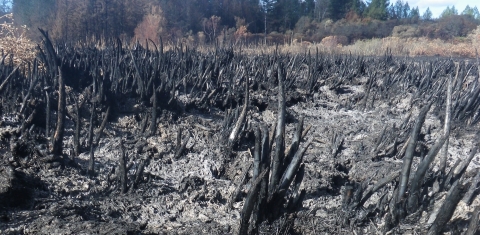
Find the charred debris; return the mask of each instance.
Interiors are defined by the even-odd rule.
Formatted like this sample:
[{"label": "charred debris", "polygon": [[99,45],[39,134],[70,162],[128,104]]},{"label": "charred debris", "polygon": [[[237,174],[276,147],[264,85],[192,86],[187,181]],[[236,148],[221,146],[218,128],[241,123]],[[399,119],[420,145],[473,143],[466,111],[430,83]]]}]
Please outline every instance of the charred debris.
[{"label": "charred debris", "polygon": [[[386,126],[371,149],[365,152],[374,162],[393,157],[403,160],[403,166],[375,183],[346,181],[343,187],[343,200],[341,226],[367,226],[372,219],[385,218],[385,225],[382,232],[397,231],[400,223],[414,220],[436,200],[437,195],[448,191],[440,211],[432,212],[432,223],[424,230],[430,234],[439,234],[450,219],[457,205],[462,198],[469,204],[478,193],[479,176],[466,176],[466,168],[478,150],[478,145],[452,168],[446,168],[443,148],[448,148],[448,140],[451,130],[476,126],[480,120],[480,92],[478,60],[471,63],[444,58],[419,60],[396,58],[387,53],[378,57],[326,54],[312,52],[296,55],[288,55],[276,53],[252,56],[234,52],[234,48],[219,48],[203,53],[179,44],[166,51],[163,44],[158,45],[148,42],[149,47],[143,47],[138,44],[130,48],[117,39],[104,44],[109,47],[53,45],[46,32],[41,30],[44,38],[36,60],[15,66],[3,51],[0,60],[0,87],[2,126],[16,126],[1,133],[2,144],[5,149],[1,171],[15,179],[15,168],[46,164],[75,168],[92,178],[97,177],[94,152],[103,136],[105,127],[122,113],[137,112],[142,124],[132,133],[125,133],[119,145],[122,153],[119,157],[114,189],[104,195],[133,193],[146,182],[142,181],[143,168],[152,160],[147,150],[143,156],[128,156],[126,148],[136,144],[139,138],[157,135],[159,123],[191,112],[208,113],[212,109],[220,110],[224,114],[221,132],[224,137],[220,167],[211,170],[215,177],[223,178],[239,149],[252,149],[253,164],[244,166],[243,177],[237,182],[237,187],[226,203],[244,200],[237,234],[246,234],[270,232],[291,233],[295,219],[301,211],[305,192],[301,186],[305,171],[303,157],[316,139],[308,134],[311,127],[300,117],[287,115],[287,108],[299,102],[309,102],[322,85],[337,93],[348,92],[346,87],[357,81],[352,78],[366,77],[363,94],[340,105],[346,109],[371,110],[379,99],[394,102],[394,97],[409,92],[414,95],[409,108],[416,111],[400,126]],[[427,147],[422,141],[422,128],[429,111],[443,118],[445,127],[433,145]],[[189,130],[178,129],[174,159],[180,158],[188,150]],[[255,122],[249,118],[252,112],[261,112],[268,107],[276,113],[276,123]],[[343,139],[341,133],[334,133],[329,147],[333,159],[342,151]],[[64,146],[65,119],[74,122],[73,146]],[[15,200],[15,194],[27,193],[18,188],[3,186],[0,197],[8,201]],[[127,177],[130,167],[128,158],[142,158],[135,175]],[[76,164],[76,157],[83,152],[89,152],[90,160],[87,167]],[[288,140],[285,133],[286,120],[295,124],[293,138]],[[478,207],[467,231],[473,235],[478,226]],[[420,164],[414,167],[411,162],[420,147],[422,152]],[[257,94],[276,96],[277,103],[272,103]],[[249,181],[248,193],[242,196],[239,189]],[[432,164],[436,159],[442,162],[440,169],[433,170]],[[127,100],[135,100],[135,111],[126,106]],[[373,203],[367,203],[374,194],[380,194]],[[385,188],[388,184],[395,189],[391,194]],[[82,129],[88,136],[80,136]]]}]

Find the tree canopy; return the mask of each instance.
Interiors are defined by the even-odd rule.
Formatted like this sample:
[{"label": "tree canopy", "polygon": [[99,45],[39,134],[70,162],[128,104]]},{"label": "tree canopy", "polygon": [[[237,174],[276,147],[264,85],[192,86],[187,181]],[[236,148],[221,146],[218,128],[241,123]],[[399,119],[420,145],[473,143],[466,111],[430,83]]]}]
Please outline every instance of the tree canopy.
[{"label": "tree canopy", "polygon": [[[285,33],[295,29],[296,25],[300,25],[306,30],[312,22],[333,22],[344,19],[348,21],[357,21],[365,19],[382,21],[393,20],[397,25],[406,22],[412,23],[421,20],[432,20],[433,16],[429,8],[421,15],[418,7],[410,5],[404,0],[389,1],[385,0],[231,0],[80,0],[0,0],[0,14],[13,10],[16,23],[28,26],[33,29],[42,28],[48,29],[53,38],[68,41],[83,40],[90,37],[122,37],[157,38],[178,39],[196,35],[212,42],[219,35],[237,35],[248,33],[266,33],[274,32]],[[471,16],[475,19],[480,19],[478,8],[468,6],[460,13],[465,16]],[[439,18],[458,15],[458,10],[453,6],[446,8]]]}]

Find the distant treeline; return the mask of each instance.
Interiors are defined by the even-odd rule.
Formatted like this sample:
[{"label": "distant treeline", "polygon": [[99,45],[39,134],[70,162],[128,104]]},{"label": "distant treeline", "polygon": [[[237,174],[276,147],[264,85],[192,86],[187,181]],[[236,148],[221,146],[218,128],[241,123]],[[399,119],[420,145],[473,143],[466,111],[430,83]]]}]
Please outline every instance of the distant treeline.
[{"label": "distant treeline", "polygon": [[[314,41],[318,41],[330,35],[345,36],[351,41],[368,38],[390,36],[395,26],[407,24],[417,28],[414,36],[424,36],[448,39],[454,37],[465,36],[464,31],[472,31],[480,22],[480,13],[476,7],[468,7],[460,12],[453,7],[447,7],[438,20],[433,18],[430,9],[420,13],[418,7],[413,7],[401,0],[395,2],[386,0],[372,0],[367,3],[362,0],[16,0],[15,0],[0,0],[0,14],[13,12],[16,24],[25,25],[31,29],[46,28],[55,40],[67,42],[87,40],[93,38],[109,38],[116,37],[125,38],[150,39],[158,43],[160,37],[166,40],[189,40],[199,42],[212,42],[219,39],[237,40],[251,38],[258,38],[259,34],[287,35],[291,38]],[[442,19],[449,22],[453,20],[454,26],[448,26]],[[32,30],[31,37],[38,37],[36,30]],[[442,28],[442,24],[451,29]]]}]

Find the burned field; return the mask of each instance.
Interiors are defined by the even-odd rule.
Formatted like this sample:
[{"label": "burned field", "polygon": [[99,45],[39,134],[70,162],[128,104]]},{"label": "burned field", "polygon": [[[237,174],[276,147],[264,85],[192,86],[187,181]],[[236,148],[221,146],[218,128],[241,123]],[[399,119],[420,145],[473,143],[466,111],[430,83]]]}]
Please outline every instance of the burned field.
[{"label": "burned field", "polygon": [[331,234],[390,234],[418,233],[438,234],[442,232],[475,234],[478,225],[480,166],[478,155],[480,108],[479,66],[476,60],[394,58],[388,54],[377,57],[320,54],[316,52],[294,55],[275,53],[264,55],[244,55],[229,48],[221,48],[203,53],[181,46],[167,50],[161,45],[150,44],[151,48],[135,47],[127,49],[118,41],[111,42],[107,48],[54,46],[45,34],[45,40],[39,51],[38,60],[17,67],[6,60],[9,55],[3,55],[0,66],[1,94],[0,234],[77,234],[81,233],[124,234],[316,234],[325,232]]}]

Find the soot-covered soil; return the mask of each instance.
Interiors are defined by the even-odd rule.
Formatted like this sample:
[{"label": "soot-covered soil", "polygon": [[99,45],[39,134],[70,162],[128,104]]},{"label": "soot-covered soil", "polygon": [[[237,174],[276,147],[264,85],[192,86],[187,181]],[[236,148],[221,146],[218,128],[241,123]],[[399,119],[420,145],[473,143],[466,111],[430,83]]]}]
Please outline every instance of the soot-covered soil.
[{"label": "soot-covered soil", "polygon": [[[173,103],[160,98],[155,135],[145,135],[145,117],[150,115],[149,108],[139,104],[137,98],[126,98],[115,104],[98,144],[94,150],[94,177],[87,172],[90,155],[88,144],[89,108],[79,112],[87,112],[81,118],[80,144],[82,148],[78,157],[74,155],[75,109],[73,99],[68,100],[62,156],[55,156],[49,153],[49,139],[42,137],[44,129],[33,126],[23,136],[25,119],[11,108],[3,110],[0,133],[2,161],[0,168],[0,234],[230,234],[238,232],[246,196],[252,185],[255,138],[254,127],[265,123],[271,131],[276,124],[278,111],[278,87],[268,77],[277,64],[266,70],[264,82],[251,83],[249,104],[246,119],[231,152],[225,151],[226,141],[232,125],[224,120],[231,114],[235,123],[243,104],[243,97],[235,98],[236,105],[230,105],[233,109],[220,105],[222,98],[212,99],[208,106],[191,101],[203,99],[179,88],[175,93]],[[297,84],[286,88],[286,144],[290,143],[300,117],[304,117],[305,127],[311,126],[304,139],[313,139],[303,158],[305,173],[300,188],[305,192],[299,207],[275,220],[260,226],[259,233],[278,233],[288,221],[291,226],[284,232],[298,234],[341,234],[426,233],[435,220],[435,212],[444,203],[448,190],[437,190],[435,185],[424,185],[427,195],[434,196],[431,204],[403,219],[392,228],[386,228],[385,200],[395,194],[399,181],[392,180],[371,195],[360,209],[350,206],[348,200],[360,187],[366,190],[387,176],[402,169],[404,150],[413,125],[428,94],[420,83],[383,79],[389,77],[415,75],[414,68],[421,69],[423,63],[412,59],[396,63],[391,57],[370,59],[366,62],[379,63],[390,60],[380,71],[358,72],[345,79],[346,59],[326,54],[332,58],[314,62],[318,65],[330,63],[329,67],[311,74],[301,68],[294,69],[295,61],[287,69],[287,79],[301,79],[308,75],[318,77],[309,90]],[[443,132],[445,116],[446,85],[433,82],[429,89],[440,87],[420,132],[420,140],[415,149],[412,170],[416,167]],[[479,142],[475,137],[479,130],[477,124],[470,125],[478,109],[478,104],[464,119],[453,118],[448,147],[447,172],[453,169],[458,159],[465,159]],[[471,202],[461,200],[443,232],[455,234],[466,230],[476,207],[480,205],[477,191]],[[127,175],[127,192],[121,193],[119,162],[124,152],[126,157]],[[454,95],[460,99],[479,76],[464,74],[462,84]],[[477,154],[469,164],[463,180],[474,180],[480,166],[480,159]],[[79,100],[88,93],[77,92],[67,84],[66,90]],[[439,166],[439,156],[433,163],[427,177],[433,177]],[[99,125],[107,106],[99,106],[96,111]],[[455,70],[437,74],[437,79],[455,75]],[[395,89],[403,87],[404,91],[384,89],[384,82],[390,82]],[[56,122],[56,110],[52,108],[51,124]],[[240,193],[236,198],[232,196],[240,184]],[[246,71],[256,71],[246,62]],[[178,143],[186,147],[178,154]],[[241,88],[242,80],[234,81]]]},{"label": "soot-covered soil", "polygon": [[[213,109],[208,113],[193,111],[171,121],[166,113],[159,122],[159,134],[146,138],[138,138],[134,135],[140,124],[133,115],[123,115],[106,127],[107,136],[100,141],[100,147],[95,151],[98,176],[92,180],[80,169],[86,169],[89,156],[87,151],[75,159],[79,167],[63,167],[59,164],[45,163],[38,159],[22,159],[26,165],[15,168],[19,175],[29,175],[30,179],[17,176],[29,189],[31,199],[12,198],[22,204],[19,208],[2,211],[1,233],[12,234],[20,233],[33,234],[89,234],[94,233],[115,234],[136,233],[223,234],[232,233],[237,229],[242,203],[241,199],[233,204],[233,209],[228,210],[227,202],[243,170],[253,159],[249,149],[238,150],[235,162],[226,179],[216,179],[212,171],[218,167],[221,156],[221,133],[222,111]],[[349,232],[351,228],[338,226],[336,222],[342,203],[341,187],[348,181],[361,182],[370,178],[372,183],[394,170],[400,169],[402,161],[393,157],[373,162],[368,151],[385,126],[398,125],[409,115],[410,93],[398,98],[398,105],[391,106],[379,100],[371,110],[360,111],[343,107],[341,102],[363,92],[362,85],[346,87],[350,93],[337,94],[324,87],[308,101],[298,103],[287,108],[289,114],[305,116],[305,122],[313,126],[309,135],[315,138],[315,142],[307,151],[305,157],[306,175],[302,186],[307,192],[294,231],[304,234],[314,234],[320,232]],[[149,153],[152,157],[145,169],[141,186],[132,193],[122,194],[115,190],[115,183],[112,179],[120,153],[120,138],[125,139],[129,160],[133,165],[130,170],[130,176],[134,175],[141,159],[146,159]],[[465,157],[472,147],[473,131],[460,130],[450,138],[449,158],[448,165],[452,166],[456,159]],[[186,129],[191,137],[187,146],[188,151],[178,159],[173,159],[176,136],[179,127]],[[252,111],[249,115],[252,124],[257,121],[275,123],[275,110],[268,108],[262,112]],[[425,137],[428,145],[435,138],[442,127],[438,116],[428,115],[426,122],[432,132]],[[340,153],[333,157],[330,148],[331,138],[335,132],[345,138]],[[458,208],[457,218],[467,217],[469,209],[480,203],[477,198],[471,207]],[[266,93],[259,95],[273,104],[277,96]],[[2,129],[4,133],[15,127],[15,123],[8,124],[5,119]],[[469,167],[472,171],[480,166],[477,156]],[[71,146],[72,135],[65,137],[64,146]],[[287,136],[292,137],[293,122],[287,126]],[[372,221],[371,226],[381,226],[380,221]],[[72,149],[68,147],[64,150],[67,156]],[[11,170],[11,167],[4,166],[3,170]],[[21,191],[15,197],[27,192]]]}]

